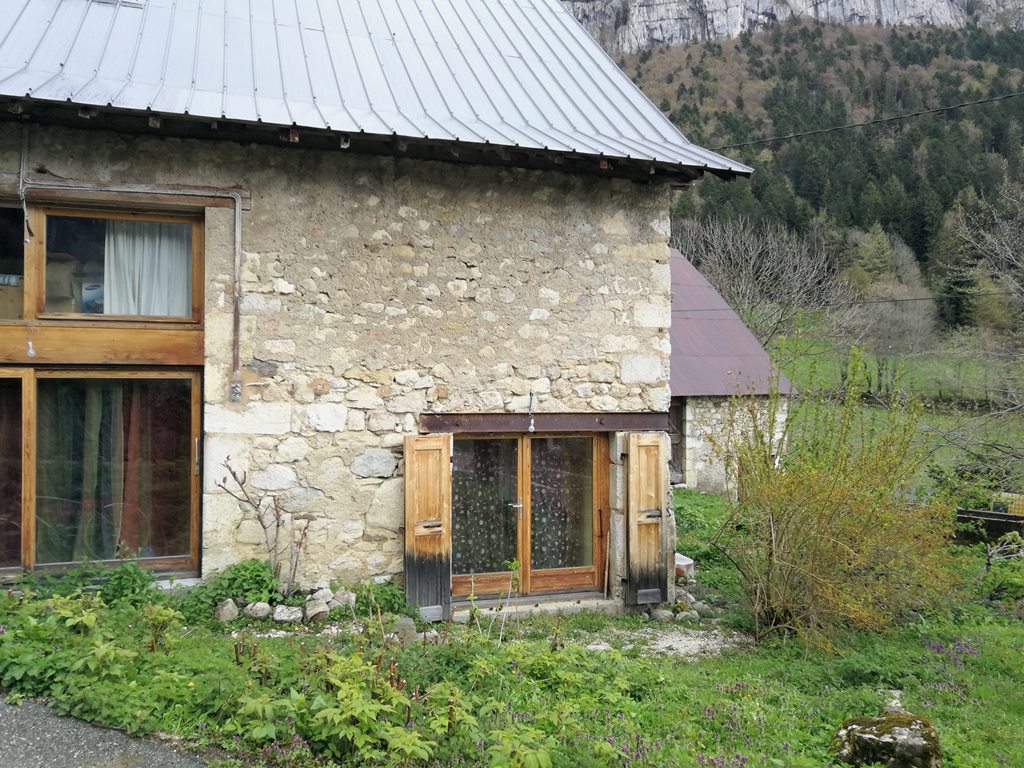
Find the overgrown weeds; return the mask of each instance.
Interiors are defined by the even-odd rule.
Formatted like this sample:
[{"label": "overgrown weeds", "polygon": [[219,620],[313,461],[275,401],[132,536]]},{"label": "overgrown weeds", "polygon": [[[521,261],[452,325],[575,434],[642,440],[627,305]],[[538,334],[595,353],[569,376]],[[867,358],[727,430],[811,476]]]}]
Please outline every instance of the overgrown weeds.
[{"label": "overgrown weeds", "polygon": [[[725,765],[742,757],[748,765],[822,766],[828,763],[827,739],[834,725],[847,717],[879,709],[878,688],[902,687],[907,705],[927,712],[940,728],[951,767],[1024,764],[1024,741],[1019,734],[1022,638],[1019,625],[985,612],[966,614],[959,624],[930,621],[886,635],[844,637],[841,657],[822,653],[798,643],[767,641],[761,648],[693,662],[587,650],[586,644],[616,631],[635,631],[640,621],[588,615],[529,619],[500,643],[470,627],[444,627],[438,640],[398,644],[380,632],[342,629],[328,638],[302,633],[282,638],[234,637],[215,627],[180,626],[175,616],[123,603],[108,605],[92,593],[59,598],[0,596],[0,685],[16,696],[44,696],[62,712],[143,733],[158,731],[229,749],[240,766],[551,766],[555,768]],[[91,628],[73,620],[92,614]]]}]

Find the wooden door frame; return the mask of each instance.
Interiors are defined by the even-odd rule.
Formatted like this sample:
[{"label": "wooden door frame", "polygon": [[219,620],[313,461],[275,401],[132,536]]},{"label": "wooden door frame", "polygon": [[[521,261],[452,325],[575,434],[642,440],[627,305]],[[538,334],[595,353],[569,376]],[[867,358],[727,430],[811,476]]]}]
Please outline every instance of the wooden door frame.
[{"label": "wooden door frame", "polygon": [[[610,516],[608,476],[608,433],[583,432],[577,433],[475,433],[454,435],[454,440],[517,440],[517,487],[521,518],[517,527],[517,555],[520,563],[519,586],[517,592],[522,595],[545,594],[572,591],[602,591],[605,587],[607,555],[606,548]],[[532,550],[532,478],[531,474],[532,442],[534,438],[586,438],[591,440],[592,452],[592,511],[593,565],[587,566],[538,570],[535,575],[531,562]],[[510,571],[469,575],[452,575],[452,597],[466,597],[471,594],[490,595],[508,593]],[[581,578],[590,575],[589,581]]]},{"label": "wooden door frame", "polygon": [[[16,568],[0,569],[0,575],[33,569],[44,570],[60,570],[75,565],[70,563],[35,564],[37,449],[37,403],[38,381],[49,379],[89,379],[186,380],[190,382],[190,479],[189,554],[182,556],[143,558],[139,560],[142,565],[162,571],[198,571],[201,521],[200,508],[202,485],[201,469],[202,431],[202,372],[195,370],[154,370],[89,367],[80,369],[70,368],[37,369],[20,367],[0,367],[0,378],[20,379],[22,383],[22,446],[21,565]],[[114,564],[118,560],[103,561]]]},{"label": "wooden door frame", "polygon": [[13,367],[9,368],[0,367],[0,379],[17,380],[21,382],[21,449],[20,555],[22,565],[0,568],[0,576],[8,575],[16,575],[23,570],[26,557],[30,555],[34,540],[34,521],[32,504],[34,500],[35,464],[35,440],[34,417],[35,382],[34,371],[30,368]]}]

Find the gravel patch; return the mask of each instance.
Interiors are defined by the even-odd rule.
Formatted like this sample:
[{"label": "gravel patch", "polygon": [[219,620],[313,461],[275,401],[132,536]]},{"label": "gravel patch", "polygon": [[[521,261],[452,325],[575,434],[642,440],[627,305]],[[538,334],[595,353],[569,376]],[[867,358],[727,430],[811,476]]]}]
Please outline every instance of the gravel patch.
[{"label": "gravel patch", "polygon": [[598,652],[610,650],[614,643],[619,643],[627,649],[638,650],[647,655],[665,654],[683,658],[697,658],[716,655],[728,650],[753,647],[752,641],[749,637],[739,634],[725,633],[717,629],[707,630],[670,627],[672,628],[644,628],[631,631],[616,630],[609,639],[598,640],[585,645],[588,650]]},{"label": "gravel patch", "polygon": [[89,724],[72,718],[63,717],[41,704],[28,701],[14,707],[0,701],[0,765],[4,768],[203,768],[205,764],[194,756],[166,745],[130,736],[122,732]]}]

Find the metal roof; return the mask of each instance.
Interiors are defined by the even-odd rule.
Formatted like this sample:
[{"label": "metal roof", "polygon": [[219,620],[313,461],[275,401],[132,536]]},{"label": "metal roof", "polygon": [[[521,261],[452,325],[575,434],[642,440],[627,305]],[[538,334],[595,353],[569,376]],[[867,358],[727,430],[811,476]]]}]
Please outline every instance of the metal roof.
[{"label": "metal roof", "polygon": [[708,170],[725,176],[750,174],[750,168],[689,142],[599,47],[558,0],[4,0],[0,26],[0,96],[269,125],[513,147],[648,161],[684,169]]},{"label": "metal roof", "polygon": [[672,396],[725,396],[751,394],[768,394],[774,384],[783,394],[792,390],[784,376],[777,375],[767,353],[753,334],[717,291],[678,250],[671,249],[670,256],[672,290],[671,359],[670,387]]}]

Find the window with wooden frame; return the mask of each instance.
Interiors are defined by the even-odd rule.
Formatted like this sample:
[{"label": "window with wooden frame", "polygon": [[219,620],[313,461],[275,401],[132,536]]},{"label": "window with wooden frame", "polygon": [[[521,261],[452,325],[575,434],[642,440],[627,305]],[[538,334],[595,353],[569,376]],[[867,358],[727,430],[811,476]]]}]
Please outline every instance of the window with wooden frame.
[{"label": "window with wooden frame", "polygon": [[508,593],[511,576],[509,563],[518,562],[520,594],[598,589],[602,583],[603,539],[602,511],[607,510],[607,488],[600,471],[607,440],[603,436],[588,434],[517,435],[513,436],[457,436],[454,442],[452,468],[452,592],[455,597]]},{"label": "window with wooden frame", "polygon": [[154,213],[129,210],[76,209],[31,204],[26,213],[20,208],[0,208],[0,364],[84,364],[203,365],[203,221],[201,213]]},{"label": "window with wooden frame", "polygon": [[203,230],[201,213],[176,214],[31,206],[0,209],[0,569],[56,567],[86,560],[136,559],[163,572],[194,571],[198,565],[200,433],[203,350]]}]

